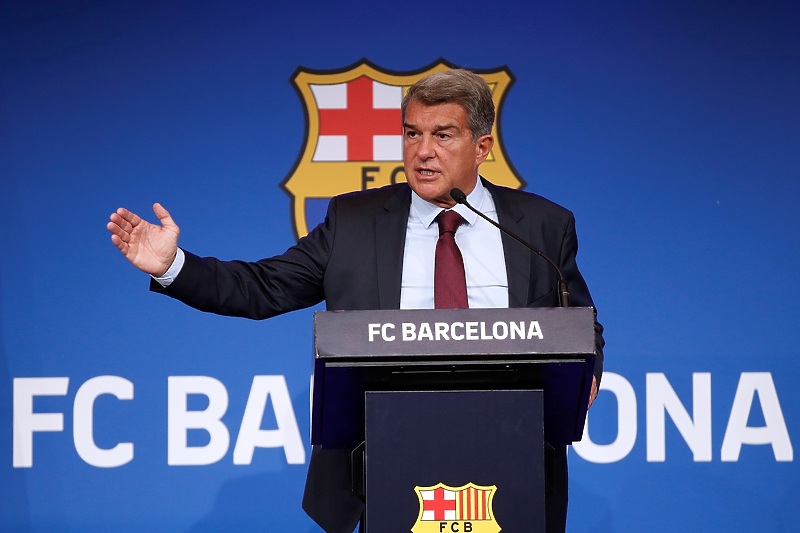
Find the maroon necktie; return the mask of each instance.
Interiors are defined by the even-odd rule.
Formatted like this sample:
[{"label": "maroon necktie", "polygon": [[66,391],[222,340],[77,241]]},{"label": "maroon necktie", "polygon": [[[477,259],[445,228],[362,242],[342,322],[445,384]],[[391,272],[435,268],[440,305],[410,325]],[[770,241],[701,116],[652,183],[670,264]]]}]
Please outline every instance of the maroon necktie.
[{"label": "maroon necktie", "polygon": [[461,253],[455,241],[455,232],[464,220],[456,211],[442,211],[436,218],[439,228],[439,238],[437,242],[435,254],[434,291],[435,308],[440,309],[468,308],[466,281],[463,258]]}]

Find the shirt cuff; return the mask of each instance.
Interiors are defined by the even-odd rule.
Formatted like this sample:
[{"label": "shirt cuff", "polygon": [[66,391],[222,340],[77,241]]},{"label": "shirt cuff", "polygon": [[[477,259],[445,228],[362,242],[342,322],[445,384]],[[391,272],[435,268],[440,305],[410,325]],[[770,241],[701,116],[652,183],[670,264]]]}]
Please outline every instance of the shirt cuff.
[{"label": "shirt cuff", "polygon": [[177,250],[176,256],[172,264],[169,268],[163,275],[158,277],[152,276],[155,281],[165,288],[171,285],[180,272],[185,262],[185,253],[180,247]]}]

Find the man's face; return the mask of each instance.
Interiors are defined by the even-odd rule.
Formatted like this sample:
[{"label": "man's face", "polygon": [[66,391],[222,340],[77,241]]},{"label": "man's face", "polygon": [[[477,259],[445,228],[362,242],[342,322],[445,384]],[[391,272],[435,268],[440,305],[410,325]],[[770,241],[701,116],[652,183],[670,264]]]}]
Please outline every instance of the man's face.
[{"label": "man's face", "polygon": [[404,167],[407,180],[412,189],[423,199],[443,207],[452,207],[455,203],[449,193],[452,188],[458,187],[466,194],[470,193],[476,184],[478,167],[486,158],[493,144],[492,135],[484,135],[474,142],[468,125],[466,111],[459,103],[447,103],[428,106],[412,101],[407,105],[404,126]]}]

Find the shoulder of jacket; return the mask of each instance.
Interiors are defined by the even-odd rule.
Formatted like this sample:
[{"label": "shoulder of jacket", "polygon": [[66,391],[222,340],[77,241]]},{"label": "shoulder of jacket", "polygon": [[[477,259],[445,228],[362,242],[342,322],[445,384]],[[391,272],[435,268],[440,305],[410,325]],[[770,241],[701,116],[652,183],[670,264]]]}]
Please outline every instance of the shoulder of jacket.
[{"label": "shoulder of jacket", "polygon": [[399,183],[382,187],[345,193],[338,195],[331,199],[331,202],[341,207],[353,207],[362,208],[368,206],[376,207],[386,205],[392,202],[406,198],[410,199],[410,187],[405,183]]}]

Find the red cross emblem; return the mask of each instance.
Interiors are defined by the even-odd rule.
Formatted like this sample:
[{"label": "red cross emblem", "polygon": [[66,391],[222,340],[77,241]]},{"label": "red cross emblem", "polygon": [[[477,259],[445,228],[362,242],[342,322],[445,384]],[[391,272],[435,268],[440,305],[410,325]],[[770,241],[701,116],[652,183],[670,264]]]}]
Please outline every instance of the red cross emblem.
[{"label": "red cross emblem", "polygon": [[[456,501],[454,496],[449,499],[446,498],[446,492],[443,487],[439,487],[431,491],[433,494],[433,499],[423,499],[423,511],[433,511],[433,520],[441,521],[446,520],[445,515],[445,511],[456,511]],[[452,496],[452,491],[446,491]]]},{"label": "red cross emblem", "polygon": [[347,161],[372,161],[374,157],[374,140],[377,135],[391,135],[398,136],[398,146],[402,129],[401,120],[400,101],[396,101],[397,107],[376,108],[374,101],[374,89],[376,82],[366,76],[362,76],[345,84],[346,100],[346,109],[320,109],[320,136],[342,136],[346,137]]}]

